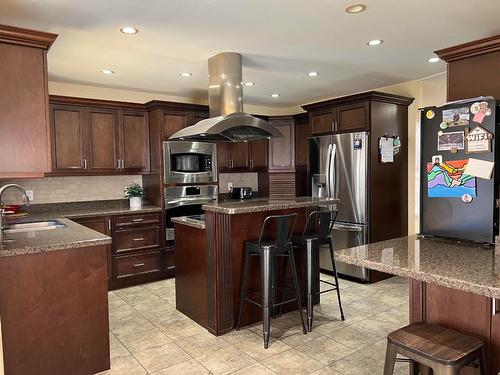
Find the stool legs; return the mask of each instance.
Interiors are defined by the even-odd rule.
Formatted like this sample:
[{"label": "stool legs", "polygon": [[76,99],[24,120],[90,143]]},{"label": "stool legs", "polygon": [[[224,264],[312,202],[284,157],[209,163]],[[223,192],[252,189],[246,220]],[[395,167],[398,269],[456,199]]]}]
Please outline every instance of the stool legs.
[{"label": "stool legs", "polygon": [[264,348],[267,349],[268,348],[270,333],[270,312],[271,284],[270,276],[271,264],[271,254],[269,248],[264,248],[263,252],[261,256],[261,275],[262,297],[262,310],[263,332]]},{"label": "stool legs", "polygon": [[248,250],[245,250],[243,272],[240,288],[240,300],[238,308],[238,315],[235,330],[239,330],[241,320],[242,308],[244,300],[246,296],[245,293],[245,289],[247,277],[248,260],[249,256]]},{"label": "stool legs", "polygon": [[397,351],[396,353],[396,348],[389,341],[387,344],[385,362],[383,375],[393,375],[396,359]]},{"label": "stool legs", "polygon": [[330,236],[329,241],[329,246],[330,254],[335,281],[336,286],[336,290],[338,298],[339,305],[341,316],[341,320],[344,322],[345,318],[341,302],[340,290],[339,286],[338,275],[336,267],[336,264],[334,256],[332,240]]},{"label": "stool legs", "polygon": [[313,270],[313,241],[309,240],[306,243],[306,268],[307,290],[307,328],[310,333],[312,329],[313,319]]},{"label": "stool legs", "polygon": [[306,334],[307,332],[303,316],[303,314],[301,302],[301,294],[298,281],[297,272],[293,250],[292,246],[290,245],[288,252],[293,279],[297,302],[298,309],[303,329],[303,333]]}]

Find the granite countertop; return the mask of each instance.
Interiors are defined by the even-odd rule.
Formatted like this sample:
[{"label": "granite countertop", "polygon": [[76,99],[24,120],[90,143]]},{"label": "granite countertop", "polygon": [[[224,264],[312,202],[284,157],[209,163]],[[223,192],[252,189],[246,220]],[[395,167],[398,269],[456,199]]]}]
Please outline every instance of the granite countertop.
[{"label": "granite countertop", "polygon": [[413,235],[351,248],[335,252],[335,259],[339,261],[387,273],[411,278],[417,280],[488,297],[500,299],[500,250],[498,244],[496,248],[472,244],[460,243],[449,240],[430,238],[421,238],[417,235]]},{"label": "granite countertop", "polygon": [[327,198],[299,197],[291,199],[270,199],[262,198],[233,201],[228,201],[206,204],[202,205],[202,210],[228,214],[240,214],[256,212],[269,211],[287,209],[299,208],[338,203],[339,199]]},{"label": "granite countertop", "polygon": [[70,219],[116,215],[122,215],[153,212],[161,212],[162,208],[147,205],[137,209],[130,209],[127,200],[119,199],[119,200],[59,203],[49,204],[34,204],[27,209],[28,215],[23,217],[7,220],[8,224],[50,220],[56,219],[66,225],[64,228],[18,233],[10,233],[4,234],[4,243],[0,245],[0,257],[39,253],[43,252],[110,244],[111,238],[72,221]]},{"label": "granite countertop", "polygon": [[195,219],[191,217],[185,216],[181,217],[175,217],[171,219],[172,222],[200,229],[205,229],[205,220]]},{"label": "granite countertop", "polygon": [[60,218],[59,221],[66,227],[47,230],[43,230],[19,233],[10,233],[4,234],[4,242],[0,246],[0,257],[23,255],[30,254],[69,249],[86,247],[111,244],[111,238],[107,236],[78,224],[68,219]]}]

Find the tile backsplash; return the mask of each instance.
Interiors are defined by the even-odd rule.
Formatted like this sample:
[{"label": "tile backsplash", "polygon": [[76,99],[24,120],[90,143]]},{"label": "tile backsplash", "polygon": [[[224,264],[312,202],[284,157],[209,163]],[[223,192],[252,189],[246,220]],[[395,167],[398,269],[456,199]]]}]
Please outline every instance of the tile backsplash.
[{"label": "tile backsplash", "polygon": [[232,183],[234,187],[251,187],[254,191],[258,191],[258,173],[219,173],[219,193],[229,193],[228,187],[228,183]]},{"label": "tile backsplash", "polygon": [[[142,176],[138,175],[122,175],[118,176],[79,176],[57,177],[50,177],[39,179],[0,180],[0,187],[8,183],[15,183],[20,185],[26,190],[32,190],[34,195],[33,204],[85,201],[120,199],[124,199],[124,187],[132,183],[138,183],[142,186]],[[6,204],[20,202],[20,196],[18,191],[9,189],[4,194],[2,199]]]}]

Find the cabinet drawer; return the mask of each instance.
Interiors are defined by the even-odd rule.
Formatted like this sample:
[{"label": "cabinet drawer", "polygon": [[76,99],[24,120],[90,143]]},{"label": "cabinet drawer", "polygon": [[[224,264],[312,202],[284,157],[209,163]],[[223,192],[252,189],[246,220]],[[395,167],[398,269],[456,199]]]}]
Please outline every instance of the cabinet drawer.
[{"label": "cabinet drawer", "polygon": [[141,254],[125,256],[116,256],[113,260],[115,273],[115,278],[119,279],[147,273],[160,272],[162,267],[161,264],[161,254],[159,251],[153,252]]},{"label": "cabinet drawer", "polygon": [[145,214],[131,215],[117,216],[113,218],[114,225],[118,228],[122,227],[126,227],[144,225],[157,224],[160,222],[160,218],[159,213],[154,213],[150,214]]},{"label": "cabinet drawer", "polygon": [[118,253],[135,250],[141,250],[158,247],[160,246],[160,226],[151,226],[153,227],[131,228],[114,231],[114,251]]}]

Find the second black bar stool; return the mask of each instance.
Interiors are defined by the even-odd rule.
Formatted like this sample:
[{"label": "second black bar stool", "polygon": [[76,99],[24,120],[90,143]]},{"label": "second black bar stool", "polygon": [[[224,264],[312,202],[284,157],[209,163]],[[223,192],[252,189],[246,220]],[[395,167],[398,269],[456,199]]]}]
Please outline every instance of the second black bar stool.
[{"label": "second black bar stool", "polygon": [[[300,292],[292,244],[290,240],[297,214],[292,214],[288,215],[280,215],[268,216],[264,221],[261,230],[260,236],[258,241],[247,241],[245,244],[245,250],[243,270],[240,291],[240,299],[238,311],[238,316],[235,329],[238,330],[240,326],[243,302],[246,301],[254,304],[262,308],[263,332],[264,348],[268,348],[270,333],[270,324],[271,312],[274,307],[283,305],[291,302],[296,301],[300,315],[304,334],[307,333],[302,313],[302,308],[300,300]],[[276,292],[276,280],[277,272],[273,258],[279,256],[286,257],[291,269],[295,292],[295,298],[277,303],[275,300]],[[248,262],[250,256],[260,256],[261,272],[261,285],[262,291],[261,304],[247,297],[246,288],[246,283],[248,275]],[[270,239],[264,237],[269,233],[273,233]]]},{"label": "second black bar stool", "polygon": [[[336,217],[338,211],[313,211],[308,217],[302,235],[293,237],[292,241],[295,246],[306,246],[306,259],[307,307],[307,324],[309,333],[312,329],[313,317],[313,296],[316,294],[324,293],[336,290],[338,299],[341,316],[341,321],[345,320],[341,302],[340,292],[337,272],[333,249],[333,245],[331,233]],[[319,270],[314,270],[314,260],[317,256],[316,254],[319,250],[319,245],[329,245],[330,256],[335,280],[335,284],[327,281],[319,279],[318,281],[332,286],[333,288],[323,291],[319,291],[313,290],[314,286],[314,274],[319,274]]]}]

